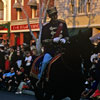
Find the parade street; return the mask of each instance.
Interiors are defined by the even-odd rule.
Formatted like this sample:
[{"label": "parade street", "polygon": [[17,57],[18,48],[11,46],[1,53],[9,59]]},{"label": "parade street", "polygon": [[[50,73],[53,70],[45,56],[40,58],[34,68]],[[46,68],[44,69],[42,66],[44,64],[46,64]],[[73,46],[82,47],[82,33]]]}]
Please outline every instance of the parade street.
[{"label": "parade street", "polygon": [[0,92],[0,100],[36,100],[35,96],[22,94],[17,95],[13,92],[1,91]]}]

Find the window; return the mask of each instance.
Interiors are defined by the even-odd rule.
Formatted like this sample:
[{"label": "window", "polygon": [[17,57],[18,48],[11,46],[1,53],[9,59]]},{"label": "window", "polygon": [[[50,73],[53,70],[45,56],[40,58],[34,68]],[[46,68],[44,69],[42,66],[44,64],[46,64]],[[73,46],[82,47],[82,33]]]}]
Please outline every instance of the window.
[{"label": "window", "polygon": [[74,0],[71,0],[71,13],[74,14],[74,8],[75,10],[74,4]]},{"label": "window", "polygon": [[4,8],[3,2],[1,0],[0,2],[0,20],[3,20]]},{"label": "window", "polygon": [[85,7],[84,9],[85,5],[84,7],[85,3],[85,0],[78,0],[78,13],[84,13],[85,11]]},{"label": "window", "polygon": [[90,12],[90,2],[92,1],[88,0],[87,1],[87,12]]},{"label": "window", "polygon": [[38,4],[39,2],[39,0],[35,0],[37,1]]},{"label": "window", "polygon": [[23,6],[24,4],[24,0],[21,0],[22,4]]},{"label": "window", "polygon": [[17,0],[15,0],[15,3],[17,3]]},{"label": "window", "polygon": [[[15,7],[17,11],[17,20],[23,19],[22,18],[22,11],[20,7],[21,6],[17,4],[17,6],[15,6]],[[24,0],[20,0],[20,2],[22,3],[22,7],[24,4]],[[15,5],[17,2],[17,0],[15,0]],[[18,6],[19,6],[19,7],[18,8]]]},{"label": "window", "polygon": [[33,8],[32,9],[32,18],[38,17],[37,16],[37,10]]},{"label": "window", "polygon": [[17,20],[23,19],[22,18],[22,12],[23,11],[19,10],[17,12]]},{"label": "window", "polygon": [[29,0],[28,4],[30,7],[32,11],[32,19],[36,17],[37,17],[37,1],[35,0]]},{"label": "window", "polygon": [[[22,4],[23,6],[24,4],[24,0],[20,0]],[[17,0],[15,0],[15,3],[17,3]]]}]

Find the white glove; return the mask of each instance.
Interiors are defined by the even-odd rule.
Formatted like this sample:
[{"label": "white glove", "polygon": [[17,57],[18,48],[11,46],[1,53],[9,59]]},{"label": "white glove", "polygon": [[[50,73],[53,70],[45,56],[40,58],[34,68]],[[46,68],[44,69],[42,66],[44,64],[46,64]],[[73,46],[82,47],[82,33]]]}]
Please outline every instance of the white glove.
[{"label": "white glove", "polygon": [[67,41],[63,38],[59,40],[61,41],[61,42],[65,44],[66,42]]},{"label": "white glove", "polygon": [[60,41],[60,37],[57,37],[53,39],[53,43],[54,42],[58,43]]}]

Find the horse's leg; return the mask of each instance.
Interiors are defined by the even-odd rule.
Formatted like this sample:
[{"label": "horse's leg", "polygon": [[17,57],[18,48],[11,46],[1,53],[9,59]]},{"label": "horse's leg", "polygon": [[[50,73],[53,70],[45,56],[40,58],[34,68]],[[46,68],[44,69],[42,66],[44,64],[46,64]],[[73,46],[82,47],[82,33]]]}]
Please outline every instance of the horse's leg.
[{"label": "horse's leg", "polygon": [[37,99],[38,100],[44,100],[44,93],[43,89],[39,88],[40,87],[35,87],[34,92],[35,90],[35,95]]},{"label": "horse's leg", "polygon": [[54,96],[54,100],[61,100],[64,96],[65,92],[64,94],[65,90],[68,90],[64,88],[67,88],[65,86],[67,85],[65,84],[66,78],[66,71],[63,64],[62,59],[61,57],[55,61],[51,66],[51,69],[49,70],[51,70],[49,74],[50,74],[49,77],[49,93],[50,91],[49,95],[53,96],[52,95]]},{"label": "horse's leg", "polygon": [[44,100],[51,100],[53,92],[53,91],[50,80],[43,85],[45,85],[44,89],[45,87],[45,93]]}]

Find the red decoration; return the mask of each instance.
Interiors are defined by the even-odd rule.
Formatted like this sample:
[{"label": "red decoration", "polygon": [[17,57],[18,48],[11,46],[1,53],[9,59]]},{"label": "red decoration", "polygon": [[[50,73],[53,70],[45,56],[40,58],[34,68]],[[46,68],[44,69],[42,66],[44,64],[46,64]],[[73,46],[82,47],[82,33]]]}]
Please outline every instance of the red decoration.
[{"label": "red decoration", "polygon": [[17,37],[17,46],[21,45],[20,44],[20,39],[21,38]]}]

